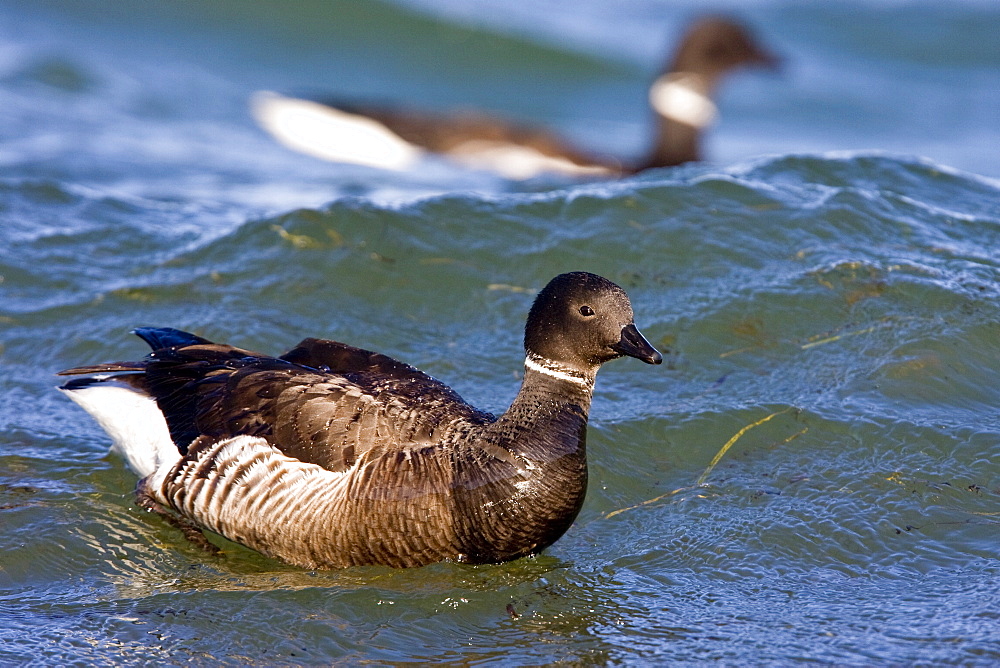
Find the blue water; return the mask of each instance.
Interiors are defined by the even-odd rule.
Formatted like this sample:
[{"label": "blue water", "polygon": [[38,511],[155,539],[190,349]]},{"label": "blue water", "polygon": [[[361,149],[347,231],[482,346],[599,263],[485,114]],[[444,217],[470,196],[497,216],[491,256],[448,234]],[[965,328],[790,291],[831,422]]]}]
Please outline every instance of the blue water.
[{"label": "blue water", "polygon": [[[477,105],[550,126],[595,151],[636,156],[648,131],[644,92],[674,34],[705,7],[698,2],[469,2],[413,0],[403,3],[176,2],[159,6],[63,1],[0,4],[0,648],[2,664],[175,664],[280,665],[423,661],[496,664],[792,663],[993,665],[1000,661],[1000,301],[1000,8],[993,2],[720,3],[743,17],[786,62],[781,74],[742,72],[720,91],[721,120],[707,138],[708,162],[610,182],[548,178],[520,184],[435,161],[403,174],[325,163],[282,149],[253,125],[246,102],[254,90],[311,91],[405,100],[427,109]],[[390,354],[429,372],[484,409],[502,412],[517,390],[522,357],[520,334],[534,292],[556,273],[581,269],[603,274],[629,291],[640,328],[667,356],[662,368],[622,359],[605,366],[598,379],[589,434],[591,480],[587,503],[573,528],[541,556],[501,565],[305,572],[221,540],[223,557],[209,557],[131,501],[135,478],[108,449],[107,435],[54,389],[59,368],[143,355],[135,325],[173,326],[253,349],[280,353],[306,335],[333,338]]]}]

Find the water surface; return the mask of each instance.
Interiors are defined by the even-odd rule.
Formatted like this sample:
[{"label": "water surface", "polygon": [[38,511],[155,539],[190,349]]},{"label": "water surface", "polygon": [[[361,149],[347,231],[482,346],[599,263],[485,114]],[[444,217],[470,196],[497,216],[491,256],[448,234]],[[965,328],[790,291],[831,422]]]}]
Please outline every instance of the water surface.
[{"label": "water surface", "polygon": [[[0,392],[0,658],[6,663],[277,665],[421,661],[506,664],[663,662],[908,664],[1000,662],[997,544],[1000,537],[1000,184],[996,179],[998,63],[992,3],[751,4],[748,17],[789,60],[784,77],[748,75],[727,86],[709,163],[649,173],[620,182],[537,181],[519,185],[438,163],[403,175],[321,163],[273,145],[249,120],[245,99],[255,88],[319,88],[407,96],[428,105],[470,101],[550,124],[598,149],[636,151],[643,137],[642,87],[658,61],[662,36],[698,8],[645,2],[624,13],[590,1],[573,14],[557,1],[471,16],[449,2],[346,4],[338,22],[320,23],[321,3],[302,3],[295,12],[228,2],[178,3],[154,12],[116,3],[53,2],[0,8],[0,162]],[[663,368],[616,360],[599,374],[589,435],[592,484],[575,527],[541,556],[501,565],[305,572],[218,539],[225,556],[208,557],[131,501],[135,481],[94,422],[53,390],[59,368],[144,355],[135,325],[174,326],[245,347],[277,354],[305,336],[325,336],[387,353],[429,372],[487,411],[502,412],[517,391],[522,360],[521,329],[534,292],[559,272],[581,269],[600,273],[627,288],[641,329],[668,356]]]}]

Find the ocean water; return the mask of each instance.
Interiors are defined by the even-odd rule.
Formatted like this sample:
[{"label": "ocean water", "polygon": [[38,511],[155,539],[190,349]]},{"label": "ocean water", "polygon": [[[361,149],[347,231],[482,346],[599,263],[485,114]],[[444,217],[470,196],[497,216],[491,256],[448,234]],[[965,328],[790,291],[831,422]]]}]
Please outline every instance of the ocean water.
[{"label": "ocean water", "polygon": [[[694,2],[455,2],[178,2],[152,7],[129,2],[44,1],[0,6],[0,664],[102,665],[539,664],[935,664],[994,665],[1000,661],[1000,43],[1000,10],[994,2],[734,2],[712,5],[742,15],[786,62],[781,75],[746,72],[730,80],[720,96],[721,120],[708,139],[709,161],[611,182],[549,178],[518,184],[437,161],[403,174],[319,162],[279,147],[253,125],[245,105],[254,90],[311,91],[405,100],[429,109],[471,104],[550,126],[592,149],[635,156],[648,130],[644,92],[675,32],[707,6]],[[587,503],[571,531],[539,557],[498,565],[304,572],[220,539],[223,557],[209,557],[131,501],[135,481],[95,423],[55,391],[55,371],[77,364],[141,357],[145,345],[127,332],[139,325],[173,326],[252,349],[279,353],[307,335],[334,338],[389,354],[429,372],[487,411],[502,412],[517,390],[522,361],[521,330],[534,292],[558,272],[581,269],[603,274],[629,291],[639,327],[667,356],[662,368],[620,359],[599,374],[589,433],[591,480]]]}]

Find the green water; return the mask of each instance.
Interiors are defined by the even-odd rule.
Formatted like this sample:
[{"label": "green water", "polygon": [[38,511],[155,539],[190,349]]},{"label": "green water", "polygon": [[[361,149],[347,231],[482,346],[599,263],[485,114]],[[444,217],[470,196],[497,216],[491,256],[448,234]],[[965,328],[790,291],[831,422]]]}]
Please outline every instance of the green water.
[{"label": "green water", "polygon": [[[988,42],[953,51],[934,40],[935,68],[891,41],[852,51],[867,29],[894,23],[890,9],[859,3],[866,25],[826,21],[847,10],[757,4],[758,18],[813,80],[838,83],[819,95],[807,84],[753,79],[735,85],[715,141],[729,159],[606,183],[539,181],[518,185],[436,164],[405,176],[327,165],[283,151],[254,128],[245,112],[246,95],[301,57],[309,62],[288,79],[321,72],[315,34],[295,48],[235,47],[239,35],[259,36],[255,13],[236,16],[228,3],[213,3],[215,23],[179,14],[136,23],[74,3],[51,2],[40,19],[29,7],[1,7],[0,88],[6,95],[0,145],[0,663],[15,665],[310,665],[429,662],[459,665],[618,664],[995,664],[1000,662],[1000,305],[1000,183],[964,170],[988,164],[991,112],[968,104],[959,124],[936,138],[901,121],[922,112],[898,100],[898,88],[873,86],[839,100],[854,116],[824,105],[857,65],[876,78],[905,80],[925,91],[996,79]],[[625,359],[608,364],[598,376],[589,429],[590,487],[585,507],[569,533],[538,557],[500,565],[304,572],[216,538],[223,556],[208,556],[131,500],[135,481],[96,424],[54,389],[59,368],[144,355],[134,326],[173,326],[250,349],[281,353],[306,335],[331,338],[390,354],[443,380],[481,409],[502,412],[520,385],[522,327],[535,290],[569,269],[597,272],[626,287],[641,330],[667,357],[660,368]],[[642,79],[634,66],[537,44],[523,51],[541,63],[540,78],[505,102],[600,143],[640,134],[617,113],[628,99],[598,104],[596,90],[625,90]],[[499,36],[477,45],[478,33],[377,4],[364,4],[335,34],[358,36],[335,47],[334,73],[352,70],[356,88],[397,82],[365,57],[373,48],[361,28],[402,36],[381,55],[403,73],[408,56],[437,33],[453,38],[514,81],[525,72]],[[988,9],[920,7],[908,19],[904,36],[993,16]],[[435,80],[449,98],[461,98],[464,73],[397,81],[403,94]],[[563,109],[558,100],[575,92],[544,84],[561,76],[594,93],[585,104]],[[861,132],[872,132],[868,148],[909,146],[938,160],[853,148]],[[267,30],[289,33],[308,21],[291,14]],[[600,3],[582,3],[581,16],[592,17]],[[226,47],[201,57],[209,38]]]},{"label": "green water", "polygon": [[[389,209],[356,199],[239,224],[223,235],[148,228],[151,211],[105,198],[75,197],[55,186],[23,188],[11,200],[38,199],[66,217],[46,231],[12,237],[3,268],[12,307],[5,313],[5,430],[0,458],[5,629],[0,632],[12,659],[142,661],[323,662],[331,659],[537,662],[663,660],[996,661],[999,419],[997,259],[988,249],[1000,248],[1000,212],[994,184],[918,163],[859,157],[847,159],[787,158],[727,171],[697,168],[630,182],[493,198],[448,195]],[[532,294],[551,274],[582,266],[626,285],[642,329],[668,353],[666,369],[618,361],[601,371],[592,413],[590,493],[577,525],[541,557],[498,566],[441,565],[404,572],[378,568],[307,574],[228,543],[221,558],[205,557],[176,531],[131,504],[133,481],[97,426],[52,391],[51,371],[80,362],[135,357],[143,345],[126,331],[137,324],[171,324],[255,349],[279,351],[305,335],[317,333],[388,352],[446,381],[476,405],[500,412],[518,388],[521,328]],[[739,436],[700,486],[695,482],[732,437]]]}]

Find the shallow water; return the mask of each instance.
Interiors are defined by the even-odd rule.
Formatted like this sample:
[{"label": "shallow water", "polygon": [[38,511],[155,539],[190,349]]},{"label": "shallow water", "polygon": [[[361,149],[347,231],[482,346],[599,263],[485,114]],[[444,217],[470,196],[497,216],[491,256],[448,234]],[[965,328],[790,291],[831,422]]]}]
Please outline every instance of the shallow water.
[{"label": "shallow water", "polygon": [[[789,61],[782,78],[749,74],[728,85],[710,145],[715,161],[614,182],[506,181],[439,163],[402,175],[321,163],[278,148],[251,125],[244,103],[255,88],[342,87],[348,92],[410,96],[422,103],[475,102],[546,122],[597,148],[635,150],[642,137],[641,90],[665,32],[684,18],[646,1],[622,17],[600,2],[485,11],[476,25],[452,3],[427,0],[399,6],[357,2],[335,23],[319,25],[320,3],[301,4],[297,13],[221,2],[178,4],[136,17],[129,5],[64,2],[0,7],[0,126],[0,364],[0,658],[4,663],[79,664],[209,663],[271,665],[423,661],[496,664],[665,662],[903,664],[1000,662],[1000,417],[1000,203],[996,35],[975,32],[999,16],[990,3],[835,5],[755,2],[748,16]],[[138,357],[145,347],[127,331],[138,325],[172,326],[265,352],[281,352],[306,335],[323,336],[386,352],[443,379],[478,407],[502,412],[517,390],[522,358],[520,335],[533,292],[559,271],[599,272],[627,288],[641,329],[667,356],[663,368],[622,359],[599,374],[590,427],[591,481],[587,503],[573,528],[542,556],[501,565],[303,572],[219,539],[225,556],[210,558],[131,502],[135,482],[94,422],[54,391],[54,371],[77,364]]]}]

